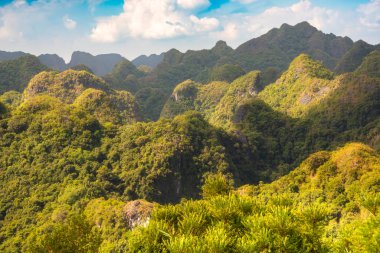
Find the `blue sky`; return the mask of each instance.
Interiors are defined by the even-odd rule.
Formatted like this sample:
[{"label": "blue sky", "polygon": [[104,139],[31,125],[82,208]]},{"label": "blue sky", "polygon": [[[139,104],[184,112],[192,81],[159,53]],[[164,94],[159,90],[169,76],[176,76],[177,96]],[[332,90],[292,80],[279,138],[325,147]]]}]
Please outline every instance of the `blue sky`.
[{"label": "blue sky", "polygon": [[69,60],[72,52],[76,50],[85,51],[95,54],[108,53],[119,53],[131,60],[141,54],[161,53],[175,47],[180,50],[210,48],[219,40],[224,40],[234,48],[252,38],[262,35],[272,28],[285,23],[293,25],[302,21],[307,21],[324,32],[350,37],[354,40],[362,39],[372,44],[380,44],[380,0],[242,0],[69,0],[0,0],[0,50],[11,51],[24,51],[38,55],[44,53],[55,53]]}]

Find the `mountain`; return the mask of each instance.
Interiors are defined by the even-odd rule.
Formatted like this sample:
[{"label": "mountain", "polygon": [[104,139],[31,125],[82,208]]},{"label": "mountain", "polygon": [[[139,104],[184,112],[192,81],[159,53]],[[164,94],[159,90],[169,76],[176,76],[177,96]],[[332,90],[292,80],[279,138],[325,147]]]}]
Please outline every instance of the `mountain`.
[{"label": "mountain", "polygon": [[241,66],[249,70],[254,69],[262,70],[268,67],[274,67],[280,70],[286,69],[289,63],[297,56],[302,53],[309,54],[313,59],[322,61],[328,68],[333,69],[336,65],[338,61],[354,44],[350,38],[336,36],[332,34],[325,34],[306,22],[303,22],[293,26],[285,24],[278,28],[274,28],[267,33],[259,37],[246,42],[238,47],[235,51],[234,60],[238,62]]},{"label": "mountain", "polygon": [[11,60],[13,60],[22,56],[26,55],[26,53],[18,51],[19,52],[12,52],[0,51],[0,61]]},{"label": "mountain", "polygon": [[170,50],[166,52],[162,61],[153,71],[149,76],[155,79],[150,78],[141,80],[147,83],[146,85],[158,87],[169,90],[173,89],[175,85],[185,80],[190,79],[195,81],[204,83],[210,81],[209,72],[213,67],[217,66],[218,61],[229,56],[227,55],[222,55],[223,52],[231,52],[226,44],[222,42],[218,42],[211,50],[199,50],[201,51],[188,50],[185,54],[175,49]]},{"label": "mountain", "polygon": [[[182,53],[176,49],[172,49],[165,53],[162,61],[155,69],[139,79],[139,85],[140,89],[152,88],[153,89],[160,90],[159,94],[164,94],[165,98],[156,101],[154,108],[158,108],[156,112],[161,111],[165,103],[165,101],[170,95],[177,84],[189,79],[199,83],[207,83],[212,80],[226,80],[230,81],[235,77],[244,74],[245,71],[239,66],[232,64],[227,64],[223,59],[228,56],[222,54],[225,53],[232,53],[231,48],[227,46],[225,42],[220,41],[211,50],[202,50],[198,51],[190,50],[185,53]],[[158,113],[150,114],[146,116],[155,120],[161,115]],[[143,96],[140,98],[150,98],[150,96]],[[219,59],[224,61],[218,64]],[[143,104],[146,102],[142,101],[140,102]]]},{"label": "mountain", "polygon": [[58,73],[50,71],[45,71],[38,74],[31,79],[28,85],[24,91],[24,99],[27,100],[33,97],[43,94],[47,94],[53,97],[59,98],[63,102],[67,103],[71,103],[84,91],[88,88],[93,88],[102,90],[106,91],[110,90],[104,81],[100,78],[85,71],[66,70],[66,71]]},{"label": "mountain", "polygon": [[121,55],[117,54],[105,54],[94,56],[88,53],[76,51],[72,55],[71,60],[68,64],[69,69],[70,68],[80,64],[83,64],[90,68],[94,73],[95,74],[99,76],[104,76],[110,72],[111,72],[113,68],[116,64],[124,59]]},{"label": "mountain", "polygon": [[103,78],[110,84],[112,88],[120,90],[126,90],[132,92],[136,92],[139,88],[139,82],[138,78],[139,78],[145,75],[145,73],[139,70],[134,64],[127,60],[125,58],[118,63],[114,66],[111,72]]},{"label": "mountain", "polygon": [[239,105],[255,97],[262,88],[261,77],[261,73],[258,71],[253,71],[243,76],[238,78],[229,85],[227,90],[222,97],[215,106],[215,108],[209,117],[210,124],[226,129],[230,129],[234,121],[235,114]]},{"label": "mountain", "polygon": [[140,89],[134,94],[141,110],[144,119],[151,121],[157,120],[160,116],[162,109],[163,105],[164,105],[168,98],[167,94],[162,91],[161,89],[155,88],[144,88]]},{"label": "mountain", "polygon": [[182,114],[187,111],[195,109],[195,100],[200,89],[201,85],[190,80],[186,80],[176,86],[170,98],[166,102],[163,108],[161,113],[161,117],[172,118],[178,115]]},{"label": "mountain", "polygon": [[339,74],[350,72],[354,71],[362,62],[365,56],[366,56],[372,51],[376,49],[376,46],[371,45],[361,40],[355,42],[351,49],[347,51],[339,61],[334,69],[335,72]]},{"label": "mountain", "polygon": [[14,90],[21,92],[27,85],[29,81],[33,76],[42,71],[47,69],[47,67],[41,63],[37,57],[30,55],[25,55],[13,60],[8,60],[0,62],[0,94],[1,94],[7,91]]},{"label": "mountain", "polygon": [[227,44],[225,41],[220,40],[218,41],[217,41],[215,45],[211,50],[213,53],[219,56],[223,57],[227,57],[232,54],[233,54],[234,50],[229,46]]},{"label": "mountain", "polygon": [[209,76],[208,81],[222,81],[231,82],[238,78],[246,73],[244,69],[238,65],[227,64],[223,64],[223,65],[216,66],[212,68],[209,72]]},{"label": "mountain", "polygon": [[[230,84],[221,82],[212,82],[208,84],[202,84],[189,80],[178,84],[166,102],[161,113],[161,117],[170,118],[190,110],[195,110],[201,113],[210,124],[223,129],[229,133],[236,136],[253,153],[245,154],[263,169],[259,177],[270,180],[283,174],[296,165],[309,154],[318,150],[336,147],[350,140],[360,141],[370,144],[375,148],[379,147],[378,129],[380,84],[376,76],[378,64],[378,55],[376,51],[367,56],[356,72],[334,77],[333,73],[317,61],[312,60],[310,56],[302,54],[293,60],[289,67],[275,83],[266,86],[261,82],[262,72],[254,71],[238,78]],[[240,166],[239,170],[241,174],[250,173]]]},{"label": "mountain", "polygon": [[370,77],[376,78],[380,78],[380,50],[377,50],[373,51],[365,57],[361,65],[356,69],[355,73],[364,75],[368,75]]},{"label": "mountain", "polygon": [[[380,131],[379,124],[380,110],[379,112],[380,84],[379,79],[359,71],[338,76],[331,80],[325,79],[320,80],[302,75],[299,75],[290,83],[276,82],[268,86],[251,101],[246,101],[238,106],[233,112],[232,120],[235,131],[250,147],[249,149],[258,151],[257,156],[266,160],[265,164],[276,168],[270,177],[277,178],[276,173],[282,174],[301,161],[309,154],[318,150],[335,148],[349,141],[359,141],[369,144],[378,150],[380,143],[378,136]],[[323,85],[325,92],[312,88],[316,85]],[[310,99],[308,104],[300,103],[305,101],[303,94],[307,94]],[[322,72],[316,71],[324,77],[327,70],[322,68]],[[288,75],[289,69],[279,80]],[[312,67],[320,71],[318,64]],[[306,56],[302,56],[294,61],[296,62]],[[362,70],[366,64],[366,59],[363,63]]]},{"label": "mountain", "polygon": [[147,66],[153,69],[160,63],[161,63],[164,57],[164,53],[162,53],[159,55],[153,54],[148,56],[144,55],[142,55],[132,60],[132,62],[136,67],[143,66],[141,65]]},{"label": "mountain", "polygon": [[68,104],[72,104],[81,108],[90,113],[102,124],[126,124],[133,123],[139,120],[139,110],[133,95],[126,91],[115,91],[109,88],[104,80],[86,71],[76,71],[71,69],[60,73],[48,72],[42,72],[35,76],[29,83],[24,92],[24,101],[32,100],[42,95],[47,95],[58,99],[62,102]]},{"label": "mountain", "polygon": [[[235,78],[244,73],[256,70],[261,70],[261,84],[266,85],[272,83],[288,68],[293,59],[301,54],[308,54],[314,60],[320,61],[329,69],[341,73],[354,70],[360,64],[363,57],[377,47],[364,44],[360,41],[355,43],[348,37],[340,37],[333,34],[326,34],[305,22],[292,26],[285,24],[278,28],[274,28],[267,33],[244,43],[234,50],[223,41],[218,41],[213,48],[196,51],[192,50],[183,53],[175,49],[170,50],[164,54],[164,58],[153,71],[139,79],[140,88],[152,88],[159,89],[169,97],[176,85],[188,79],[204,84],[214,80],[231,82]],[[164,107],[162,103],[155,106]],[[346,67],[351,63],[354,67]],[[355,57],[355,64],[351,59]]]},{"label": "mountain", "polygon": [[[364,43],[321,33],[306,23],[293,26],[284,25],[246,44],[243,51],[234,50],[221,40],[211,49],[181,52],[172,48],[155,69],[140,68],[123,58],[103,77],[95,76],[84,63],[61,72],[49,70],[34,56],[26,55],[14,60],[0,62],[0,75],[5,92],[0,97],[0,252],[292,252],[377,252],[380,217],[379,185],[380,177],[380,52]],[[331,69],[338,63],[341,69],[353,69],[348,73],[336,74]],[[96,57],[85,53],[75,54],[98,64]]]},{"label": "mountain", "polygon": [[82,71],[82,70],[92,74],[94,74],[92,70],[87,66],[83,64],[79,64],[79,65],[74,66],[70,68],[70,69],[78,71]]},{"label": "mountain", "polygon": [[66,70],[67,68],[65,61],[62,58],[55,54],[43,54],[37,57],[39,59],[41,63],[54,70],[61,71]]},{"label": "mountain", "polygon": [[305,113],[308,109],[317,103],[337,87],[337,82],[332,81],[334,74],[326,68],[320,63],[311,59],[309,55],[302,54],[292,61],[287,71],[284,72],[278,80],[274,83],[265,87],[265,89],[258,96],[274,109],[285,113],[293,117],[298,117]]},{"label": "mountain", "polygon": [[76,98],[73,104],[84,109],[92,115],[102,124],[106,126],[112,124],[118,125],[125,124],[131,124],[141,120],[138,106],[134,97],[130,92],[124,91],[108,92],[101,90],[89,88]]}]

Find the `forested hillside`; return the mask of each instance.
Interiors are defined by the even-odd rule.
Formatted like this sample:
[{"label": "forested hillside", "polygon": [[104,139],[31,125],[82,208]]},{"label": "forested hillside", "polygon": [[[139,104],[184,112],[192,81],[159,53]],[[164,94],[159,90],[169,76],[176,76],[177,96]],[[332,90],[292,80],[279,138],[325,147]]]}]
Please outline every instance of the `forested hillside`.
[{"label": "forested hillside", "polygon": [[[164,54],[162,60],[155,68],[137,67],[131,62],[116,55],[102,55],[115,66],[103,77],[97,76],[99,69],[81,64],[62,71],[48,69],[36,57],[29,55],[0,63],[0,252],[8,253],[21,252],[244,252],[379,252],[380,158],[380,51],[361,41],[354,43],[351,39],[324,34],[304,22],[295,26],[284,25],[234,50],[221,40],[210,50],[180,52],[174,49]],[[86,54],[76,53],[91,62],[95,58]]]}]

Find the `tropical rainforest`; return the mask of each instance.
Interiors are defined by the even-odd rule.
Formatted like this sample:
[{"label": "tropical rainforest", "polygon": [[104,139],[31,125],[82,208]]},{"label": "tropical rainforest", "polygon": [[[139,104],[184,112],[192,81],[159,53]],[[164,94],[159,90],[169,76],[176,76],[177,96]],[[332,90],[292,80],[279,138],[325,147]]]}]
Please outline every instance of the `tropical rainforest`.
[{"label": "tropical rainforest", "polygon": [[[0,62],[0,252],[9,253],[26,252],[30,253],[151,252],[185,253],[190,252],[380,252],[380,46],[324,33],[304,22],[294,26],[284,25],[233,49],[220,40],[211,50],[181,52],[174,49],[154,58],[154,64],[139,65],[117,56],[118,62],[108,57],[98,57],[89,67],[78,59],[89,55],[77,52],[75,61],[68,67],[60,65],[60,71],[48,64],[51,60],[47,54],[41,59],[29,54]],[[102,68],[103,58],[112,63],[112,69]],[[140,57],[139,63],[147,59]]]}]

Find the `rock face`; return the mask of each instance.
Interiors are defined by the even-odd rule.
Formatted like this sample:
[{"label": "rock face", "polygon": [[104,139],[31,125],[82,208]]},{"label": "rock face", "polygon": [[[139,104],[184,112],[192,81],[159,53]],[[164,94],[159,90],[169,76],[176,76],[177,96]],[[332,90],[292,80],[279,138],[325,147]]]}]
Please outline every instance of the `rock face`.
[{"label": "rock face", "polygon": [[142,55],[133,60],[132,62],[136,67],[143,66],[141,65],[147,66],[153,69],[160,63],[161,63],[164,58],[164,53],[159,54],[161,55],[153,54],[149,56],[143,55]]},{"label": "rock face", "polygon": [[88,53],[76,51],[72,55],[71,62],[67,65],[71,68],[77,65],[83,64],[90,68],[94,73],[96,75],[100,76],[104,76],[110,72],[111,72],[115,65],[119,62],[124,59],[121,55],[117,54],[105,54],[94,56]]},{"label": "rock face", "polygon": [[124,206],[123,210],[126,216],[129,223],[129,227],[132,228],[143,225],[147,224],[149,221],[150,215],[153,209],[153,204],[144,200],[136,200],[134,201],[129,202]]},{"label": "rock face", "polygon": [[37,57],[41,61],[41,63],[54,70],[61,71],[66,70],[67,68],[67,66],[65,62],[62,58],[55,54],[43,54]]}]

